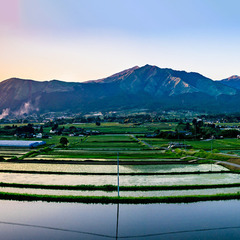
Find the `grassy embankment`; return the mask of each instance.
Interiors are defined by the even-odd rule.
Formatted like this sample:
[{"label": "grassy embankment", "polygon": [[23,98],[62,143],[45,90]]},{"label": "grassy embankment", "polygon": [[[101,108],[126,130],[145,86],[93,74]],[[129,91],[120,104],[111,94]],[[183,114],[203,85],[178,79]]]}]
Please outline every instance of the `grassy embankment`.
[{"label": "grassy embankment", "polygon": [[[65,190],[73,190],[94,191],[101,191],[116,192],[117,190],[117,186],[115,185],[52,185],[32,184],[10,183],[8,183],[0,182],[0,187],[26,188],[39,189]],[[240,187],[240,183],[233,183],[229,184],[218,184],[186,185],[161,185],[139,186],[120,186],[120,191],[147,191],[168,190],[191,190],[200,189],[231,188]]]},{"label": "grassy embankment", "polygon": [[26,194],[10,193],[0,192],[0,199],[10,200],[27,201],[36,201],[59,202],[67,202],[90,203],[97,203],[108,204],[113,203],[134,204],[138,204],[161,203],[187,203],[203,201],[229,200],[234,199],[240,199],[240,193],[220,194],[213,195],[179,196],[154,197],[123,197],[89,196],[60,196],[48,195]]},{"label": "grassy embankment", "polygon": [[[120,171],[119,175],[124,176],[147,176],[154,175],[158,176],[163,175],[179,175],[206,174],[220,174],[222,173],[227,174],[231,174],[235,173],[236,174],[240,174],[240,171],[233,171],[235,172],[220,170],[222,171],[212,171],[208,170],[210,171],[199,171],[179,172],[137,172],[121,173]],[[95,175],[116,176],[116,173],[96,172],[70,172],[42,171],[19,170],[4,170],[0,169],[0,173],[9,173],[28,174],[39,174],[58,175]]]}]

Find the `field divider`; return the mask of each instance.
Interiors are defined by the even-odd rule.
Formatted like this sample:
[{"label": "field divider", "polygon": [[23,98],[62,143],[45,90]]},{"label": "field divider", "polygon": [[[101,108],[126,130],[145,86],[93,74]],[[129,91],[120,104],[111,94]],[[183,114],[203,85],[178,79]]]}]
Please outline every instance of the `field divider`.
[{"label": "field divider", "polygon": [[140,204],[147,203],[145,204],[156,203],[187,203],[204,201],[208,201],[227,200],[240,199],[240,193],[221,194],[209,195],[199,195],[183,196],[149,197],[118,197],[96,196],[63,196],[49,195],[27,194],[14,193],[4,192],[0,192],[0,199],[8,200],[29,201],[36,201],[59,202],[65,202],[88,203],[97,203],[110,204],[114,203],[131,204]]},{"label": "field divider", "polygon": [[[10,159],[6,162],[17,163],[33,163],[56,164],[74,164],[97,165],[116,165],[116,160],[105,160],[107,161],[98,160],[56,160],[32,159],[26,160]],[[124,160],[120,159],[119,164],[122,165],[155,165],[174,164],[186,164],[193,165],[197,163],[186,161],[176,160],[178,159],[164,161],[160,159],[158,160],[143,161],[133,160],[135,159],[128,161],[130,160]]]},{"label": "field divider", "polygon": [[[210,171],[200,171],[176,172],[137,172],[121,173],[120,171],[119,175],[124,176],[140,176],[157,175],[155,176],[162,175],[186,175],[205,174],[240,174],[240,172],[238,171],[233,171],[235,172],[229,171],[223,171],[225,170],[219,171],[212,171],[208,170]],[[2,169],[1,168],[0,173],[8,173],[27,174],[38,174],[57,175],[104,175],[108,176],[109,175],[114,176],[118,173],[112,173],[114,172],[109,173],[103,172],[64,172],[44,171],[38,171],[18,170],[5,170]]]},{"label": "field divider", "polygon": [[[0,187],[24,188],[41,189],[63,190],[71,190],[92,191],[100,191],[113,192],[117,192],[117,185],[52,185],[34,184],[12,183],[0,182]],[[233,183],[231,184],[216,184],[206,185],[208,184],[202,185],[156,185],[142,186],[144,185],[138,186],[120,186],[120,191],[150,191],[171,190],[189,190],[202,189],[223,188],[233,188],[240,187],[240,183]]]}]

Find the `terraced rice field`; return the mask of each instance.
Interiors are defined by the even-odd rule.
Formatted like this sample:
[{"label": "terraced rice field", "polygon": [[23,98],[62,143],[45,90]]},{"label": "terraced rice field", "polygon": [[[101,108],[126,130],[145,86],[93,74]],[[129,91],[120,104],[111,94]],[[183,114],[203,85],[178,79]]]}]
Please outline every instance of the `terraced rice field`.
[{"label": "terraced rice field", "polygon": [[15,156],[20,157],[30,151],[28,150],[30,149],[16,148],[0,148],[0,156],[1,156],[7,159],[12,157]]},{"label": "terraced rice field", "polygon": [[[190,190],[158,191],[122,191],[120,192],[120,196],[129,197],[151,197],[172,196],[176,196],[203,195],[210,195],[214,194],[231,193],[239,192],[240,191],[240,187],[235,187],[237,188],[230,188],[210,189]],[[3,187],[5,188],[0,188],[0,192],[22,193],[33,194],[54,195],[62,195],[69,196],[67,195],[78,196],[117,196],[116,192],[96,191],[84,191],[78,190],[80,191],[68,190],[57,190],[35,189],[13,188],[7,187]]]},{"label": "terraced rice field", "polygon": [[[62,172],[85,173],[117,173],[117,166],[111,165],[87,165],[81,164],[83,165],[63,164],[46,164],[24,163],[15,163],[5,162],[0,164],[0,170],[7,170],[30,171],[39,171]],[[188,172],[221,171],[227,171],[227,169],[219,165],[213,164],[212,165],[208,164],[196,164],[192,165],[186,164],[165,164],[163,165],[137,165],[125,166],[120,165],[119,169],[120,173],[154,173],[154,172],[158,173],[181,172]]]},{"label": "terraced rice field", "polygon": [[[225,168],[216,164],[191,164],[180,160],[176,152],[154,149],[140,141],[136,137],[129,135],[107,135],[103,136],[92,136],[83,138],[77,137],[70,138],[70,143],[67,148],[63,148],[55,143],[59,140],[59,136],[49,140],[48,145],[55,144],[55,148],[45,153],[41,151],[32,156],[24,158],[23,163],[3,162],[0,163],[0,182],[7,183],[30,184],[39,184],[41,188],[27,187],[0,187],[0,192],[5,192],[56,195],[87,196],[116,196],[116,190],[111,192],[95,190],[62,190],[42,189],[48,185],[69,185],[73,186],[82,185],[91,185],[95,186],[110,185],[117,186],[117,153],[119,153],[119,158],[122,163],[129,161],[128,165],[120,165],[120,186],[166,186],[215,185],[240,183],[239,174],[230,172]],[[208,195],[220,193],[236,193],[240,191],[240,187],[228,187],[224,186],[220,188],[210,188],[183,190],[171,190],[121,191],[121,196],[128,196],[137,197],[144,196],[148,197],[169,196]],[[14,156],[22,156],[28,152],[28,149],[19,149],[12,151],[12,149],[4,149],[1,154],[10,158]],[[144,138],[143,141],[145,141],[154,147],[161,147],[169,142],[168,140],[154,139],[148,139]],[[196,148],[200,147],[204,147],[208,148],[209,142],[202,142],[198,141],[194,142]],[[237,146],[240,142],[234,141],[227,141],[230,147]],[[138,165],[146,161],[145,165]],[[66,163],[71,160],[71,164]],[[100,160],[102,165],[98,165]]]},{"label": "terraced rice field", "polygon": [[[164,175],[154,176],[156,175],[136,176],[120,176],[120,186],[143,186],[166,185],[187,185],[210,184],[215,184],[240,183],[240,179],[238,174],[220,173],[214,174],[200,174]],[[33,184],[41,184],[45,185],[49,184],[54,185],[117,185],[117,177],[110,175],[74,175],[70,176],[64,175],[37,174],[33,174],[5,173],[0,173],[0,182],[14,183]]]},{"label": "terraced rice field", "polygon": [[[68,138],[69,142],[69,144],[68,148],[73,149],[91,149],[89,150],[96,149],[110,150],[112,149],[125,150],[123,149],[130,150],[135,150],[133,149],[139,150],[144,149],[148,149],[148,147],[144,145],[142,145],[137,141],[129,135],[125,134],[127,135],[101,135],[84,137],[70,137]],[[54,137],[54,139],[51,139],[46,142],[50,142],[54,143],[59,142],[59,137]]]},{"label": "terraced rice field", "polygon": [[145,123],[137,126],[132,123],[127,123],[123,124],[119,123],[110,122],[108,123],[101,123],[101,126],[96,127],[96,124],[94,123],[69,124],[68,127],[73,126],[87,129],[88,130],[97,130],[105,134],[126,134],[130,133],[139,134],[139,133],[144,134],[149,132],[153,132],[152,133],[156,130],[160,128],[164,130],[174,130],[177,124],[175,123]]},{"label": "terraced rice field", "polygon": [[85,150],[71,150],[73,149],[66,150],[62,150],[56,149],[53,151],[46,154],[40,154],[33,158],[43,158],[41,159],[48,158],[60,159],[69,158],[78,158],[80,159],[85,158],[108,159],[116,159],[117,157],[117,153],[119,153],[119,158],[122,159],[173,159],[180,158],[173,153],[170,154],[163,151],[137,150],[129,150],[116,148],[115,150],[110,149],[106,150],[99,149]]},{"label": "terraced rice field", "polygon": [[[181,140],[180,142],[190,146],[195,149],[200,149],[209,150],[213,149],[224,150],[236,150],[240,149],[240,140],[238,139],[214,139],[213,141],[205,140]],[[140,138],[143,140],[151,144],[155,147],[159,147],[166,146],[170,143],[168,142],[179,142],[176,140],[171,140],[156,138]]]}]

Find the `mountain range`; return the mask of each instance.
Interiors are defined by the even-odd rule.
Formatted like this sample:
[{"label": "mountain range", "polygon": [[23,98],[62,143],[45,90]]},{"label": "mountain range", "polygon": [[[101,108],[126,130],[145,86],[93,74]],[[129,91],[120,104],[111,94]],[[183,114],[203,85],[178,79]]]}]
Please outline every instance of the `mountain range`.
[{"label": "mountain range", "polygon": [[115,74],[106,78],[78,83],[74,82],[67,82],[55,80],[41,82],[16,78],[11,78],[0,82],[0,110],[4,116],[10,112],[16,115],[37,111],[41,113],[50,111],[57,112],[63,111],[80,112],[103,111],[123,110],[127,109],[144,108],[151,110],[167,110],[171,109],[176,110],[182,109],[199,111],[216,112],[233,112],[240,111],[239,101],[240,99],[240,77],[235,75],[226,79],[218,81],[214,81],[198,73],[192,72],[178,71],[166,68],[160,68],[156,66],[146,65],[142,67],[134,67]]}]

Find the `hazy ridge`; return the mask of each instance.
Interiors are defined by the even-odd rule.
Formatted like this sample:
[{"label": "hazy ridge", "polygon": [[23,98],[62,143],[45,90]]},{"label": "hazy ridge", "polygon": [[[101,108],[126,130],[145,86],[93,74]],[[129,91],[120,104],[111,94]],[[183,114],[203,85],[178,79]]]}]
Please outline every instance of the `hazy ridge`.
[{"label": "hazy ridge", "polygon": [[153,110],[180,109],[231,112],[240,111],[238,104],[240,99],[240,76],[233,76],[220,81],[214,81],[198,73],[181,71],[165,68],[160,68],[156,66],[146,65],[142,67],[134,67],[100,80],[78,83],[74,83],[55,80],[42,82],[13,78],[0,82],[0,110],[20,114],[29,113],[35,111],[41,112],[54,111],[71,111],[75,112],[82,111],[98,111],[119,110],[135,108],[147,108]]}]

